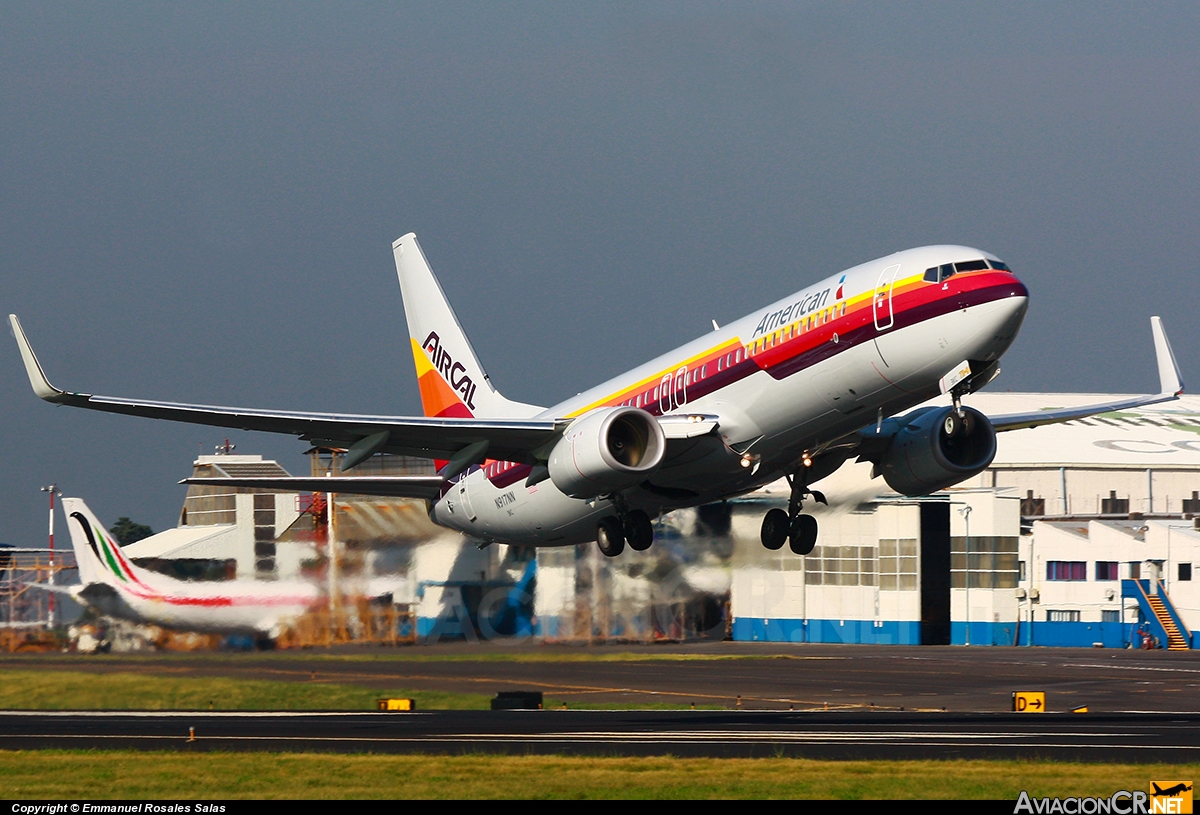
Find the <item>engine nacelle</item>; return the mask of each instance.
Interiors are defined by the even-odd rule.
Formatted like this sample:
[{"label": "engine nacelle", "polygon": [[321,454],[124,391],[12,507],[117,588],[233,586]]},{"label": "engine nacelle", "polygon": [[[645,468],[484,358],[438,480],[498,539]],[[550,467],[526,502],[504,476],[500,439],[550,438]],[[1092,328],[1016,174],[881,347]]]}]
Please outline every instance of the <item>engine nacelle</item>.
[{"label": "engine nacelle", "polygon": [[920,415],[898,432],[880,460],[880,468],[888,486],[906,496],[924,495],[949,487],[983,471],[991,464],[997,450],[995,430],[988,419],[980,412],[964,406],[962,419],[956,416],[952,407],[930,409]]},{"label": "engine nacelle", "polygon": [[586,414],[570,424],[552,450],[548,463],[550,479],[559,490],[572,497],[589,498],[618,491],[641,482],[657,469],[665,453],[665,435],[657,420],[649,413],[639,408],[627,407],[599,408]]}]

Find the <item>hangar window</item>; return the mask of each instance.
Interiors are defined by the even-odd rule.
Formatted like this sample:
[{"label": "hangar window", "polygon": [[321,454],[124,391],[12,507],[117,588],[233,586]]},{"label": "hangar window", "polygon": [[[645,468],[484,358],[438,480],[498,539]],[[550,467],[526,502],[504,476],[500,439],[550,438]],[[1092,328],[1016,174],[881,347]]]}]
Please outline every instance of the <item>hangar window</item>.
[{"label": "hangar window", "polygon": [[917,590],[919,550],[917,539],[907,538],[905,539],[879,539],[878,557],[879,588],[883,590]]},{"label": "hangar window", "polygon": [[1111,562],[1097,561],[1095,565],[1095,579],[1098,581],[1114,581],[1119,579],[1118,574],[1118,562]]},{"label": "hangar window", "polygon": [[968,272],[979,271],[988,269],[987,261],[983,259],[957,263],[955,265],[955,271],[959,273]]},{"label": "hangar window", "polygon": [[1020,578],[1018,554],[1018,538],[1014,536],[972,536],[968,544],[966,537],[951,537],[951,588],[967,588],[969,579],[969,588],[1015,588]]},{"label": "hangar window", "polygon": [[1078,610],[1047,610],[1047,622],[1081,622],[1081,612]]},{"label": "hangar window", "polygon": [[1086,581],[1086,562],[1050,561],[1047,564],[1047,581]]},{"label": "hangar window", "polygon": [[1191,581],[1192,577],[1192,563],[1178,563],[1178,581]]},{"label": "hangar window", "polygon": [[818,546],[805,560],[805,582],[810,585],[875,586],[878,571],[877,560],[877,548],[873,546]]},{"label": "hangar window", "polygon": [[1108,623],[1120,623],[1120,610],[1101,610],[1101,622]]},{"label": "hangar window", "polygon": [[1101,514],[1128,514],[1129,510],[1129,498],[1118,498],[1115,490],[1110,490],[1110,496],[1101,500]]},{"label": "hangar window", "polygon": [[1186,514],[1195,514],[1200,513],[1200,492],[1193,491],[1190,499],[1185,497],[1182,502],[1182,512]]}]

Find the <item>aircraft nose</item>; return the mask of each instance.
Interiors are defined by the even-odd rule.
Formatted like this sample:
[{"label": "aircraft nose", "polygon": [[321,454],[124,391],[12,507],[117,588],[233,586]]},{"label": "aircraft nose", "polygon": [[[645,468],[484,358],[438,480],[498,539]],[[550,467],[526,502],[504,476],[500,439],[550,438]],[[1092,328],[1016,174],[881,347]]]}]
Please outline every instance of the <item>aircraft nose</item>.
[{"label": "aircraft nose", "polygon": [[1016,279],[1007,290],[1006,295],[992,302],[993,307],[987,310],[986,323],[990,337],[988,359],[997,358],[1005,352],[1016,337],[1027,311],[1029,302],[1028,291],[1020,281]]}]

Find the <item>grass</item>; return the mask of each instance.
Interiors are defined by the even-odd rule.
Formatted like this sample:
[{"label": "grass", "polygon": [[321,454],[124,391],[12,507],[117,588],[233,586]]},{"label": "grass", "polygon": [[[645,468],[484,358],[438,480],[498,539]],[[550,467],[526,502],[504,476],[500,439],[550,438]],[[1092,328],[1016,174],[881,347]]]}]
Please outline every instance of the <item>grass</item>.
[{"label": "grass", "polygon": [[[491,695],[394,688],[373,689],[332,683],[234,679],[221,677],[177,677],[119,672],[100,674],[71,671],[0,670],[0,709],[27,710],[214,710],[373,710],[381,697],[413,698],[419,710],[445,709],[490,710]],[[684,709],[691,705],[663,703],[639,704],[570,702],[572,709]],[[547,708],[561,708],[562,700],[549,698],[544,701]],[[698,709],[724,709],[718,705],[698,705]]]},{"label": "grass", "polygon": [[148,674],[122,673],[97,674],[69,671],[0,670],[0,709],[70,710],[75,709],[206,710],[211,707],[218,710],[366,710],[375,708],[377,699],[383,697],[414,698],[419,709],[488,709],[491,696],[397,688],[375,689],[319,682],[294,682],[233,679],[221,677],[166,677]]},{"label": "grass", "polygon": [[[674,757],[595,757],[468,755],[445,756],[411,755],[40,750],[0,752],[0,798],[161,798],[402,799],[406,798],[577,799],[648,798],[1015,799],[1022,789],[1034,797],[1107,796],[1120,789],[1146,790],[1151,779],[1196,778],[1200,765],[1137,765],[1065,763],[1038,761],[819,761],[779,757],[768,759],[686,759]],[[347,685],[121,673],[96,674],[64,670],[0,670],[0,709],[208,709],[211,700],[215,709],[373,709],[378,696],[415,697],[419,709],[486,709],[491,696],[397,689],[368,689]],[[638,707],[680,708],[676,705],[647,705]],[[547,700],[547,707],[558,707],[562,702]]]},{"label": "grass", "polygon": [[[605,651],[580,648],[576,651],[560,649],[542,651],[481,649],[477,652],[437,653],[432,654],[416,648],[399,648],[380,653],[320,653],[309,650],[285,650],[256,654],[238,654],[205,652],[201,655],[205,662],[222,662],[245,663],[249,658],[285,662],[294,660],[344,662],[412,662],[417,663],[474,662],[549,663],[574,662],[695,662],[761,660],[844,660],[850,658],[841,656],[790,654],[717,654],[657,652],[637,646],[629,650]],[[137,654],[130,657],[108,656],[104,659],[126,658],[140,662],[170,661],[175,664],[188,658],[186,654],[173,653],[168,655]],[[63,656],[50,654],[39,658],[49,661],[78,659],[75,655]]]},{"label": "grass", "polygon": [[692,759],[667,756],[645,758],[463,755],[458,756],[235,753],[147,753],[136,751],[0,751],[0,797],[52,799],[93,798],[186,798],[201,799],[249,798],[408,799],[414,798],[625,799],[779,798],[834,799],[1016,799],[1022,789],[1032,797],[1107,796],[1120,789],[1147,790],[1152,778],[1193,778],[1200,774],[1200,765],[1079,764],[1036,761],[818,761],[799,759]]}]

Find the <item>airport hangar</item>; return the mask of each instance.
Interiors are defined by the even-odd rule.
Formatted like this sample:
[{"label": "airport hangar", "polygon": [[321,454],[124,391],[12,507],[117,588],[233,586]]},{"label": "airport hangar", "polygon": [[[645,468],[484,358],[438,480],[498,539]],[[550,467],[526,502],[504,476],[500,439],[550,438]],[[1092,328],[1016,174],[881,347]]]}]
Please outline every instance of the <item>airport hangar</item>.
[{"label": "airport hangar", "polygon": [[[1200,626],[1200,588],[1191,576],[1200,546],[1200,397],[1187,396],[1169,404],[999,435],[997,455],[990,469],[952,489],[914,500],[893,494],[862,465],[850,463],[819,484],[831,506],[809,505],[822,530],[818,546],[808,557],[763,549],[757,537],[765,509],[787,503],[783,481],[720,506],[671,513],[656,524],[656,546],[608,560],[591,545],[528,551],[500,545],[482,548],[430,524],[411,500],[333,496],[343,590],[359,596],[384,596],[412,610],[418,639],[528,635],[552,641],[649,641],[719,635],[742,641],[1093,646],[1140,646],[1145,633],[1175,648],[1200,646],[1189,633]],[[190,487],[179,527],[130,546],[126,553],[144,563],[225,563],[226,577],[273,579],[309,575],[320,554],[314,550],[310,506],[288,495],[273,496],[215,487]],[[1067,406],[1103,400],[1095,394],[980,394],[970,403],[987,413],[1013,413],[1053,404]],[[194,463],[197,475],[242,474],[245,469],[279,472],[278,465],[252,456],[203,456]],[[423,462],[379,455],[360,469],[363,474],[409,471]],[[335,467],[337,455],[313,451],[313,473]]]},{"label": "airport hangar", "polygon": [[[1200,516],[1200,398],[1187,396],[1165,405],[1001,434],[994,464],[976,478],[922,500],[877,494],[853,507],[835,504],[833,497],[864,483],[863,465],[850,465],[821,484],[834,506],[818,509],[822,535],[817,549],[807,559],[750,549],[733,573],[731,600],[734,639],[744,640],[926,644],[1105,646],[1141,645],[1139,629],[1177,647],[1200,646],[1188,632],[1200,624],[1200,587],[1192,578],[1193,564],[1200,561],[1200,537],[1194,517]],[[1069,406],[1097,400],[1094,394],[997,394],[976,394],[970,403],[988,414],[1022,412],[1053,404]],[[777,502],[787,499],[784,486],[779,484]]]}]

